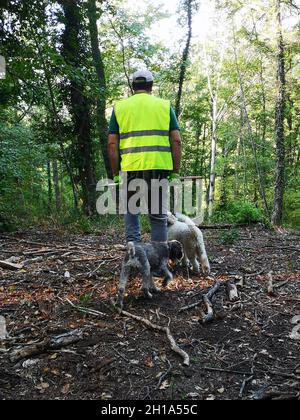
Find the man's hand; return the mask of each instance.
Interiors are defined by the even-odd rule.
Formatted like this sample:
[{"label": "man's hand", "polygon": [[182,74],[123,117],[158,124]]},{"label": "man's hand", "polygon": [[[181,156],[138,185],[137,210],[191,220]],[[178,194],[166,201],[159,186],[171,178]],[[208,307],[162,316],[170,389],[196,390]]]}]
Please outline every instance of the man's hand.
[{"label": "man's hand", "polygon": [[113,177],[113,181],[115,185],[120,185],[118,186],[122,185],[123,181],[121,177],[121,176],[118,175]]}]

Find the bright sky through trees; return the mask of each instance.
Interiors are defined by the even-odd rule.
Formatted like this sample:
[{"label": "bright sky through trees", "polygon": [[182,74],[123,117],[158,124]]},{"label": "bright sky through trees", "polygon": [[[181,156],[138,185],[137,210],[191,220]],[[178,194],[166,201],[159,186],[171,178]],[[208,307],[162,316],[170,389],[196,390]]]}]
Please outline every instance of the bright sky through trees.
[{"label": "bright sky through trees", "polygon": [[[142,13],[151,4],[154,9],[161,5],[163,6],[159,10],[169,15],[170,16],[154,24],[150,32],[152,38],[163,43],[166,47],[178,49],[178,42],[185,34],[185,30],[178,25],[178,15],[177,13],[180,0],[151,0],[151,2],[145,1],[139,3],[139,11]],[[214,1],[208,0],[202,0],[199,11],[193,16],[193,36],[194,42],[204,39],[209,31],[212,30],[214,13]],[[133,11],[136,11],[136,7],[128,0],[128,8]]]},{"label": "bright sky through trees", "polygon": [[[139,3],[138,14],[145,12],[150,5],[153,9],[158,8],[158,10],[165,13],[170,16],[160,20],[154,25],[150,31],[151,39],[162,42],[166,47],[177,50],[179,40],[185,36],[185,28],[180,27],[178,23],[178,9],[180,0],[145,0]],[[225,15],[224,18],[224,22],[219,19],[216,21],[215,0],[201,0],[199,10],[193,17],[193,43],[203,42],[207,37],[217,29],[216,25],[217,23],[221,30],[221,25],[225,24]],[[285,28],[289,28],[295,25],[299,20],[299,16],[296,14],[284,16],[283,24]],[[127,5],[128,9],[134,12],[137,12],[136,4],[134,4],[129,0],[127,0]],[[300,0],[294,0],[292,3],[300,8]]]}]

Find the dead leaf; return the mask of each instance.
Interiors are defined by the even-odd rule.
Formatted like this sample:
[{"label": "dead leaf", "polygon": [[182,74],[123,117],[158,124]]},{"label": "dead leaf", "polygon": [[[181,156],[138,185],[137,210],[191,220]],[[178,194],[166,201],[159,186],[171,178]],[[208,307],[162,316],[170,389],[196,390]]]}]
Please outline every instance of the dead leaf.
[{"label": "dead leaf", "polygon": [[170,383],[166,380],[164,381],[163,381],[159,389],[162,390],[164,390],[170,387]]},{"label": "dead leaf", "polygon": [[112,395],[105,392],[103,393],[102,393],[100,398],[102,399],[100,400],[105,400],[112,399]]},{"label": "dead leaf", "polygon": [[58,355],[59,354],[56,353],[52,354],[49,358],[49,359],[53,360],[57,359]]},{"label": "dead leaf", "polygon": [[64,394],[67,394],[68,393],[70,388],[70,384],[68,383],[64,385],[61,392]]},{"label": "dead leaf", "polygon": [[188,397],[192,398],[196,398],[199,397],[199,393],[191,392],[192,393],[188,393],[187,396]]},{"label": "dead leaf", "polygon": [[154,366],[154,365],[153,361],[151,357],[147,357],[145,361],[145,366],[149,368],[153,368]]}]

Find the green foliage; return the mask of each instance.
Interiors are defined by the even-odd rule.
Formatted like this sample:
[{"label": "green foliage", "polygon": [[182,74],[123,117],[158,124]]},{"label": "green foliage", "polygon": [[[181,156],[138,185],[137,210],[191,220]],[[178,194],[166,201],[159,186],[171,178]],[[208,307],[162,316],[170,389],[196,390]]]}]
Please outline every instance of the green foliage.
[{"label": "green foliage", "polygon": [[253,204],[249,202],[241,201],[234,201],[230,202],[223,206],[217,206],[215,210],[214,217],[214,222],[223,222],[237,224],[249,224],[261,221],[264,221],[264,216],[262,211]]},{"label": "green foliage", "polygon": [[141,228],[143,232],[150,233],[151,231],[151,226],[149,221],[149,217],[145,215],[142,215],[141,218]]},{"label": "green foliage", "polygon": [[220,243],[224,245],[232,245],[236,243],[240,238],[240,235],[238,230],[236,229],[230,229],[232,230],[222,232],[220,233],[219,238]]},{"label": "green foliage", "polygon": [[92,294],[83,294],[85,295],[81,295],[79,299],[82,306],[86,306],[87,307],[91,302],[92,298]]},{"label": "green foliage", "polygon": [[[68,90],[72,82],[80,86],[89,103],[92,146],[96,162],[97,177],[105,175],[105,166],[100,154],[97,101],[105,97],[108,110],[119,99],[129,94],[127,77],[138,67],[149,66],[155,75],[154,94],[175,102],[184,38],[173,51],[152,38],[151,27],[165,17],[162,7],[155,8],[149,0],[147,12],[131,11],[125,1],[96,2],[101,57],[104,64],[106,89],[99,89],[99,80],[95,72],[86,12],[86,2],[76,2],[81,17],[79,31],[80,51],[75,51],[74,58],[78,65],[64,58],[62,37],[65,21],[62,8],[54,2],[33,0],[29,2],[8,2],[5,8],[0,9],[0,26],[1,54],[5,56],[8,62],[6,79],[0,80],[0,231],[37,224],[76,233],[107,233],[108,239],[116,228],[123,232],[123,218],[116,216],[99,216],[93,219],[82,215],[82,180],[78,171],[78,163],[83,155],[76,138],[76,123],[70,112],[71,106]],[[217,31],[212,28],[206,42],[206,55],[202,44],[194,42],[186,70],[182,99],[182,112],[180,119],[183,149],[182,176],[199,175],[204,179],[204,194],[209,184],[212,131],[212,98],[208,83],[208,72],[213,92],[218,98],[215,213],[213,221],[237,224],[265,221],[258,182],[258,168],[261,173],[268,203],[273,203],[275,158],[274,135],[276,95],[276,26],[270,1],[217,0],[217,4],[221,12]],[[287,97],[285,126],[286,148],[286,185],[284,221],[287,226],[300,227],[299,158],[300,124],[299,43],[299,30],[287,27],[284,34],[286,51],[286,91]],[[53,160],[58,164],[58,186],[61,202],[57,207],[53,177]],[[79,199],[79,208],[75,210],[71,178],[74,182]],[[142,216],[141,221],[143,232],[151,232],[148,217]],[[224,243],[236,240],[234,231],[221,239]],[[181,1],[179,17],[186,16],[185,9],[186,1]],[[244,88],[246,112],[243,105],[240,78]],[[51,164],[50,179],[47,170],[47,163]],[[288,13],[288,1],[282,13]],[[168,13],[177,12],[171,8]]]},{"label": "green foliage", "polygon": [[285,195],[285,212],[284,223],[289,227],[293,227],[299,229],[300,229],[300,192],[299,190],[295,190],[293,191],[287,191]]},{"label": "green foliage", "polygon": [[45,207],[43,188],[43,174],[45,158],[45,154],[43,150],[36,142],[34,134],[30,128],[24,125],[19,125],[11,126],[7,124],[0,123],[0,214],[5,221],[2,226],[16,225],[23,219],[33,219],[37,212]]}]

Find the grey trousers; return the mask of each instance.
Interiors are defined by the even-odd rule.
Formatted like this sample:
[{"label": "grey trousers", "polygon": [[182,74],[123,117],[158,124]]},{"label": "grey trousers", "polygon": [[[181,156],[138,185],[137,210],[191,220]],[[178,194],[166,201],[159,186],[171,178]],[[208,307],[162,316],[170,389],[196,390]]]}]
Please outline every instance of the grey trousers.
[{"label": "grey trousers", "polygon": [[[149,171],[136,171],[127,173],[128,185],[132,179],[143,179],[148,184],[148,214],[151,226],[151,240],[157,242],[163,242],[167,241],[167,213],[166,209],[167,195],[160,191],[158,199],[159,201],[158,211],[153,214],[151,207],[151,179],[161,180],[166,179],[170,172],[161,170],[151,170]],[[140,214],[131,214],[127,206],[127,212],[125,215],[125,225],[126,241],[141,242]],[[128,201],[135,192],[128,191],[127,194]]]}]

